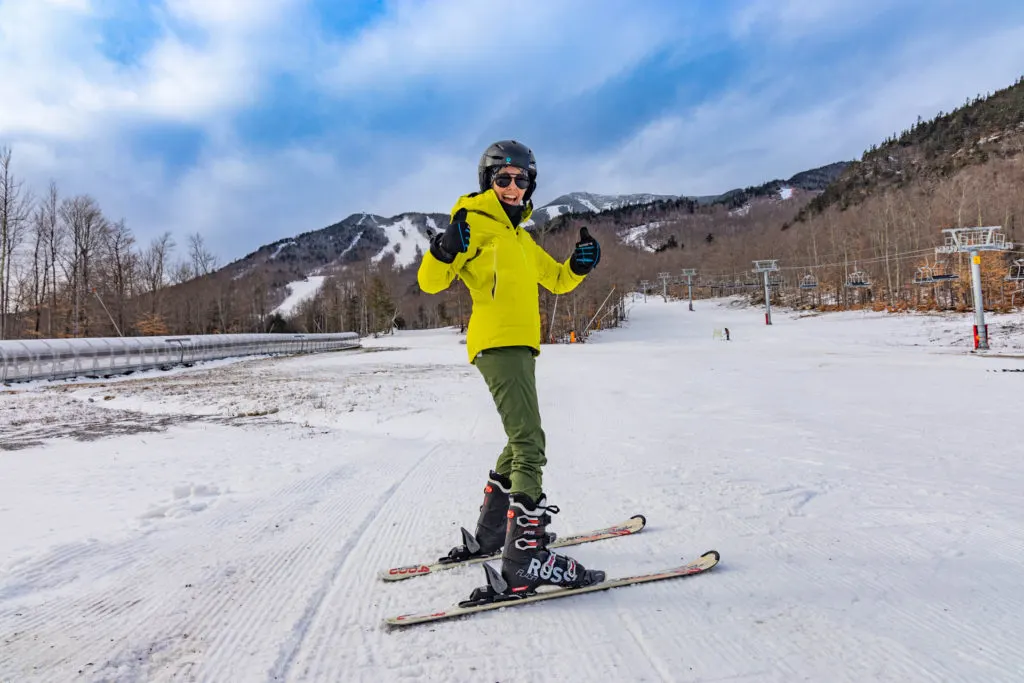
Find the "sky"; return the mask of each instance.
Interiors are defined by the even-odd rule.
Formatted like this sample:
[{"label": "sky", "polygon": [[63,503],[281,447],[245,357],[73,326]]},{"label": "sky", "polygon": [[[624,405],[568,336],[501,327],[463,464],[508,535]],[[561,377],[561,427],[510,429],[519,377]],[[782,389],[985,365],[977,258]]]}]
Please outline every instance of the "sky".
[{"label": "sky", "polygon": [[538,206],[570,191],[704,195],[781,178],[836,161],[858,158],[865,149],[915,122],[1011,84],[1024,73],[1024,4],[1017,0],[522,0],[154,0],[0,0],[0,145],[12,149],[14,172],[40,195],[54,179],[62,195],[91,194],[112,220],[124,219],[142,245],[168,230],[183,250],[189,234],[199,232],[223,265],[270,242],[318,229],[361,211],[390,216],[408,211],[447,212],[460,195],[476,190],[476,162],[491,141],[513,138],[533,148],[538,161]]}]

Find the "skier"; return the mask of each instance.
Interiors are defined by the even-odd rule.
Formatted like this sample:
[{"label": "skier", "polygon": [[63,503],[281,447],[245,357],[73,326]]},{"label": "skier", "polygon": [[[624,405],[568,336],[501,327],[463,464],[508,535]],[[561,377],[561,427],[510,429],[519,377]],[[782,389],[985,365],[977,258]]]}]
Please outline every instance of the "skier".
[{"label": "skier", "polygon": [[559,508],[548,504],[542,489],[542,468],[547,463],[535,381],[535,361],[540,352],[540,320],[537,284],[556,294],[570,293],[600,261],[600,246],[584,226],[570,259],[558,264],[521,226],[531,215],[537,172],[535,156],[528,147],[511,139],[489,145],[478,164],[479,192],[464,195],[454,204],[448,228],[434,236],[418,270],[419,287],[431,294],[445,290],[456,277],[461,278],[471,293],[472,307],[466,342],[469,361],[483,375],[500,415],[508,441],[489,475],[475,533],[462,529],[462,544],[452,549],[445,560],[458,561],[502,550],[501,577],[506,585],[492,586],[497,592],[518,595],[532,593],[541,583],[578,588],[605,580],[604,571],[587,570],[571,558],[546,549],[554,536],[545,530]]}]

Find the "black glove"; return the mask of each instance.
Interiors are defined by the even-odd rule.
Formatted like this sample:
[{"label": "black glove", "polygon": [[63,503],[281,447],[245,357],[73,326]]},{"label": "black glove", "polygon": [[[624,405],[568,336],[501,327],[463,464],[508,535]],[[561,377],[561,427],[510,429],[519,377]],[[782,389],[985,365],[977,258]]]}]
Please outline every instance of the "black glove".
[{"label": "black glove", "polygon": [[457,255],[468,250],[470,239],[470,228],[466,218],[467,211],[464,207],[457,212],[444,232],[435,236],[430,243],[430,251],[435,258],[444,263],[452,263]]},{"label": "black glove", "polygon": [[580,238],[570,259],[570,268],[572,272],[578,275],[586,275],[599,263],[601,253],[600,246],[596,239],[590,235],[587,227],[580,228]]}]

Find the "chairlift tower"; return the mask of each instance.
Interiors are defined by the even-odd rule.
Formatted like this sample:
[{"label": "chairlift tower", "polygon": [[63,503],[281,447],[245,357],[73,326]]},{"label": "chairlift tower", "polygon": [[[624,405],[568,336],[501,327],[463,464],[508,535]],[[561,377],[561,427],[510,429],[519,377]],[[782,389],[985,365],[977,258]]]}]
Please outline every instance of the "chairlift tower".
[{"label": "chairlift tower", "polygon": [[648,280],[644,279],[646,280],[641,280],[640,284],[643,291],[645,304],[647,301],[647,294],[650,287],[652,283]]},{"label": "chairlift tower", "polygon": [[668,282],[671,278],[671,274],[667,272],[659,272],[658,277],[662,280],[663,286],[663,298],[667,303],[667,286]]},{"label": "chairlift tower", "polygon": [[686,282],[688,289],[689,307],[689,311],[693,311],[692,278],[696,276],[697,272],[696,269],[683,269],[681,272],[681,276],[686,278]]},{"label": "chairlift tower", "polygon": [[943,229],[946,235],[944,245],[936,248],[936,254],[969,253],[971,258],[971,273],[975,313],[974,336],[974,348],[980,350],[989,350],[987,328],[984,319],[983,293],[980,268],[982,251],[1009,251],[1014,245],[1006,240],[1006,236],[1001,231],[1001,226]]},{"label": "chairlift tower", "polygon": [[765,316],[766,325],[771,325],[770,285],[769,280],[769,274],[777,272],[779,269],[777,260],[753,260],[754,268],[752,273],[763,273],[765,300],[766,311]]}]

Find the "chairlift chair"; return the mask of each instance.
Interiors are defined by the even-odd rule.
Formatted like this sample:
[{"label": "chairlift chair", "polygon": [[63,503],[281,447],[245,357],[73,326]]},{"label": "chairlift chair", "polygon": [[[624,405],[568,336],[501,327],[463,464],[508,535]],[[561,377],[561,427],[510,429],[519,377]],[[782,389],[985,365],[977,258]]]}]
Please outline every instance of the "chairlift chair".
[{"label": "chairlift chair", "polygon": [[1010,267],[1007,275],[1004,279],[1008,282],[1013,282],[1016,286],[1015,290],[1011,293],[1011,306],[1016,305],[1015,300],[1017,295],[1024,295],[1024,259],[1016,259]]},{"label": "chairlift chair", "polygon": [[818,287],[818,282],[816,277],[812,274],[806,274],[802,279],[799,286],[800,288],[805,290],[814,289]]},{"label": "chairlift chair", "polygon": [[852,288],[869,288],[871,285],[870,280],[865,272],[857,270],[850,274],[847,278],[846,286]]},{"label": "chairlift chair", "polygon": [[923,266],[916,269],[913,281],[916,285],[932,284],[936,282],[932,268],[929,266]]},{"label": "chairlift chair", "polygon": [[934,281],[939,282],[958,280],[960,279],[960,275],[951,270],[948,265],[944,260],[936,261],[932,276]]}]

